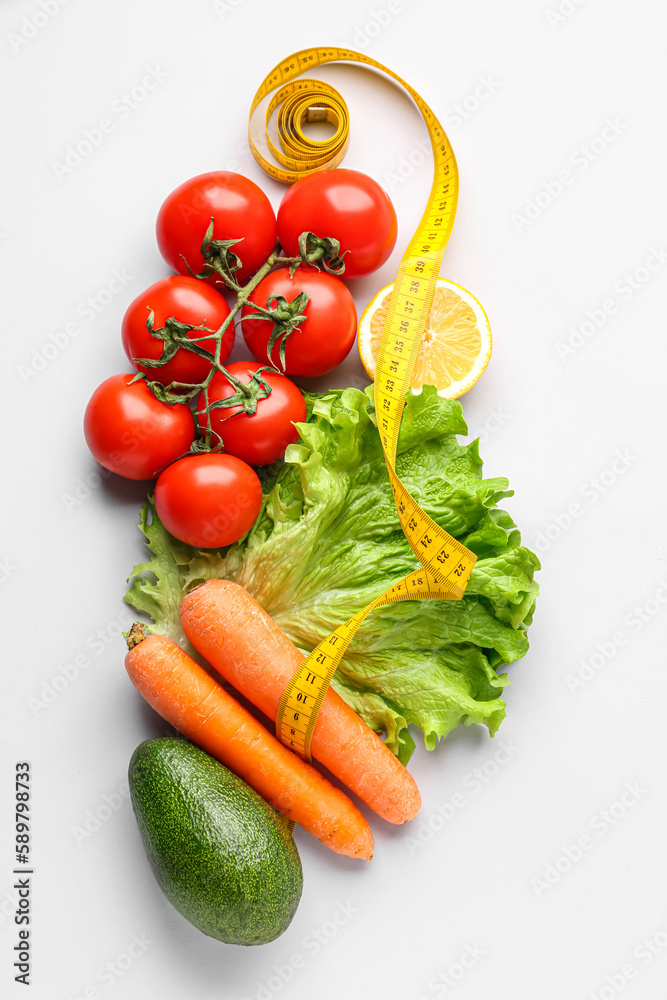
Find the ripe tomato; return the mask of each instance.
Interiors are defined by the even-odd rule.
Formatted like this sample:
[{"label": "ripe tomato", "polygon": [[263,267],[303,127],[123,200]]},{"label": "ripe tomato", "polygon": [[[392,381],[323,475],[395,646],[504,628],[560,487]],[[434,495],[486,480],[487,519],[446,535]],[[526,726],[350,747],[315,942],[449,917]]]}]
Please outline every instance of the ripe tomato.
[{"label": "ripe tomato", "polygon": [[159,518],[170,533],[187,544],[203,548],[216,548],[229,545],[238,540],[252,527],[260,511],[262,500],[262,488],[258,475],[246,463],[231,455],[208,453],[183,457],[166,468],[158,478],[155,491],[155,504]]},{"label": "ripe tomato", "polygon": [[393,204],[383,189],[369,175],[353,170],[341,168],[317,172],[299,180],[288,189],[282,200],[278,213],[278,238],[287,256],[298,256],[298,236],[305,231],[310,231],[321,237],[333,237],[340,241],[341,251],[349,251],[344,257],[346,279],[364,276],[378,269],[390,256],[397,238],[397,220]]},{"label": "ripe tomato", "polygon": [[[235,274],[237,281],[243,282],[262,265],[274,249],[277,231],[274,211],[266,195],[254,182],[240,174],[228,171],[215,171],[196,176],[177,187],[166,199],[159,211],[156,226],[157,241],[162,256],[172,268],[182,274],[188,274],[183,256],[194,274],[200,273],[205,262],[199,250],[212,217],[214,221],[213,239],[243,239],[232,249],[242,261],[242,266]],[[214,276],[205,280],[217,287],[223,287],[221,278]]]},{"label": "ripe tomato", "polygon": [[190,408],[182,404],[166,405],[154,397],[144,380],[130,384],[134,374],[123,374],[109,377],[94,392],[85,411],[84,422],[85,439],[94,457],[107,469],[129,479],[141,480],[154,478],[166,466],[188,451],[194,439],[194,422]]},{"label": "ripe tomato", "polygon": [[[133,362],[135,358],[161,358],[164,348],[163,342],[151,336],[145,324],[151,309],[154,313],[153,329],[161,329],[168,318],[173,317],[185,324],[193,326],[205,325],[212,330],[217,330],[230,313],[230,308],[221,294],[203,282],[188,276],[171,276],[157,282],[134,299],[125,313],[122,324],[122,343],[128,359]],[[149,379],[167,385],[172,382],[198,383],[204,380],[210,368],[209,361],[180,347],[174,357],[162,367],[152,368],[136,364],[136,368],[147,375]],[[231,352],[234,341],[234,326],[232,322],[223,335],[221,358],[223,363]],[[199,341],[200,345],[214,354],[215,340]],[[191,336],[201,336],[200,332]]]},{"label": "ripe tomato", "polygon": [[[286,376],[266,370],[260,374],[271,388],[270,396],[258,400],[256,413],[248,415],[241,406],[211,410],[211,427],[215,433],[211,444],[216,444],[221,439],[226,452],[252,465],[267,465],[283,457],[288,444],[298,441],[298,434],[292,422],[306,421],[306,404],[300,391]],[[236,391],[221,372],[213,377],[209,387],[209,401],[228,398]],[[249,384],[253,374],[262,366],[256,361],[245,361],[229,364],[226,369],[239,380]],[[201,428],[205,430],[204,393],[199,395],[197,419]]]},{"label": "ripe tomato", "polygon": [[[289,335],[285,347],[285,373],[289,375],[313,377],[328,373],[343,361],[355,340],[357,325],[357,317],[353,297],[342,281],[336,277],[307,267],[299,267],[292,279],[287,267],[267,274],[248,299],[264,307],[272,297],[280,295],[290,302],[302,291],[311,297],[303,311],[307,319]],[[273,327],[271,322],[257,317],[247,305],[242,311],[242,330],[248,349],[264,364],[270,363],[281,369],[279,341],[275,343],[269,359],[267,350]]]}]

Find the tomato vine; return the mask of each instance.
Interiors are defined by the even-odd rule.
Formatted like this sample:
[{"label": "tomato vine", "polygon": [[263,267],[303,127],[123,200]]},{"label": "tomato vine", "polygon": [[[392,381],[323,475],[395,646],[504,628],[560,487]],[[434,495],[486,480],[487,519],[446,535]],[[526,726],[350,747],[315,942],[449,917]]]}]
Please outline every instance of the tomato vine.
[{"label": "tomato vine", "polygon": [[[237,297],[228,315],[217,330],[185,324],[170,316],[159,329],[154,329],[154,311],[150,311],[146,323],[150,335],[164,344],[160,358],[133,358],[133,362],[149,369],[157,369],[171,361],[179,350],[189,351],[207,360],[211,364],[206,377],[198,383],[172,381],[166,385],[146,378],[145,373],[138,373],[133,382],[145,378],[149,388],[157,400],[167,404],[181,404],[203,394],[204,408],[197,413],[206,415],[206,426],[193,443],[191,450],[196,453],[220,450],[221,442],[212,439],[219,436],[211,427],[211,412],[215,409],[241,406],[249,416],[256,412],[258,401],[270,395],[272,389],[262,375],[262,371],[280,371],[275,365],[259,367],[247,384],[235,376],[221,363],[221,350],[224,333],[245,305],[258,317],[274,324],[270,342],[272,347],[278,342],[281,363],[284,370],[285,344],[292,331],[305,321],[304,309],[310,299],[307,293],[299,291],[290,303],[282,296],[271,296],[264,307],[249,300],[250,295],[268,273],[275,267],[289,267],[292,277],[300,266],[306,265],[339,277],[344,273],[345,265],[338,241],[330,237],[321,238],[310,232],[301,233],[298,243],[299,254],[291,257],[283,256],[279,241],[265,262],[243,286],[234,277],[242,266],[242,260],[234,249],[242,239],[213,240],[214,221],[212,217],[200,248],[205,263],[201,271],[194,275],[186,261],[187,272],[194,278],[209,281],[217,276],[217,283],[228,287]],[[236,391],[225,399],[210,400],[209,394],[210,384],[216,373],[221,373]],[[209,351],[200,341],[215,341],[215,351]]]}]

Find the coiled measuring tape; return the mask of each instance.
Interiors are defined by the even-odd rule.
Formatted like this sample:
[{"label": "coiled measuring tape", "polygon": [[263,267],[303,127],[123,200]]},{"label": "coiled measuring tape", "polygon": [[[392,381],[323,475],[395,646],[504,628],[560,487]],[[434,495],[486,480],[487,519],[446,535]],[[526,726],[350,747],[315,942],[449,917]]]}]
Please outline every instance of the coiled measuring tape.
[{"label": "coiled measuring tape", "polygon": [[[389,305],[378,354],[374,390],[376,416],[389,476],[402,530],[421,566],[349,619],[314,648],[294,674],[284,692],[277,712],[276,730],[279,740],[310,762],[310,745],[317,717],[334,672],[363,620],[378,606],[411,599],[461,599],[477,557],[432,520],[409,493],[396,472],[397,445],[402,414],[431,305],[444,251],[453,227],[458,193],[458,172],[455,158],[442,125],[417,92],[397,74],[369,57],[351,50],[336,48],[308,48],[287,57],[268,74],[253,99],[249,122],[249,145],[256,160],[269,176],[290,183],[318,170],[335,167],[343,160],[349,141],[349,116],[344,100],[332,86],[310,78],[298,79],[303,73],[327,62],[359,62],[388,74],[408,91],[420,110],[429,131],[434,157],[434,180],[424,215],[402,258]],[[252,118],[260,102],[275,90],[266,110],[266,141],[279,167],[260,151],[251,132]],[[303,131],[304,122],[324,119],[335,126],[334,134],[322,142],[310,139]],[[279,148],[269,137],[269,121],[276,108]]]}]

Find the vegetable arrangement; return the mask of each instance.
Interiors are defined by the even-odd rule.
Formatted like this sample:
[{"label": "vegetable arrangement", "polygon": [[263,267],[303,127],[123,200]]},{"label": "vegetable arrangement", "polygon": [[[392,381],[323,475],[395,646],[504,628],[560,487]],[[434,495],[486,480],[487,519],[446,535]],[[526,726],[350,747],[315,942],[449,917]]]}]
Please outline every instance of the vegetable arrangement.
[{"label": "vegetable arrangement", "polygon": [[283,814],[294,820],[337,853],[368,859],[372,856],[373,841],[369,826],[361,814],[344,795],[316,771],[284,747],[245,709],[184,651],[168,638],[158,635],[144,636],[137,626],[127,642],[132,645],[126,657],[125,665],[133,684],[155,710],[185,736],[229,767]]},{"label": "vegetable arrangement", "polygon": [[[180,605],[181,625],[192,644],[221,675],[274,722],[282,694],[303,656],[286,635],[262,609],[243,587],[229,581],[214,579],[190,591]],[[403,823],[415,817],[421,803],[419,792],[410,774],[378,737],[334,691],[328,690],[320,710],[313,738],[313,755],[376,813],[393,823]]]},{"label": "vegetable arrangement", "polygon": [[[155,497],[158,512],[176,538],[193,545],[215,547],[239,540],[256,520],[261,504],[257,480],[249,466],[266,466],[282,458],[288,445],[299,440],[293,424],[307,419],[303,395],[286,374],[309,376],[327,374],[345,358],[356,338],[356,312],[352,296],[340,278],[348,266],[336,238],[318,236],[306,226],[295,235],[294,226],[311,218],[311,225],[326,221],[350,239],[350,249],[343,252],[357,276],[371,272],[389,255],[396,239],[396,216],[390,201],[373,179],[356,171],[340,171],[318,180],[318,198],[309,196],[313,178],[304,179],[305,197],[291,190],[277,222],[268,198],[252,180],[227,170],[192,177],[169,195],[159,211],[156,228],[158,245],[166,261],[181,273],[154,284],[131,303],[122,322],[123,348],[138,373],[133,377],[113,376],[95,391],[85,412],[85,438],[95,458],[110,470],[131,479],[158,479]],[[224,366],[234,344],[234,323],[238,313],[253,359]],[[237,508],[237,496],[242,496],[242,517],[223,516],[225,529],[215,527],[221,512]],[[206,481],[206,496],[190,506],[190,489]],[[295,252],[285,257],[276,238],[280,228]],[[236,300],[230,308],[222,292],[234,293]],[[328,188],[332,203],[322,216]],[[210,458],[224,451],[222,462]],[[230,455],[246,465],[229,462]]]},{"label": "vegetable arrangement", "polygon": [[[129,305],[122,324],[122,345],[136,372],[111,376],[94,391],[83,418],[87,444],[101,465],[129,479],[156,480],[140,521],[152,557],[133,569],[126,600],[153,621],[154,633],[137,623],[128,634],[125,667],[138,693],[186,739],[150,740],[138,747],[129,766],[132,801],[148,858],[163,892],[183,916],[206,934],[236,944],[265,944],[287,929],[300,899],[303,873],[287,820],[297,823],[335,852],[356,859],[372,859],[372,829],[351,798],[284,745],[216,679],[216,673],[268,718],[276,722],[286,687],[309,653],[304,675],[320,657],[319,642],[414,570],[415,558],[398,515],[378,428],[373,389],[303,393],[291,379],[324,375],[341,363],[357,339],[363,364],[373,376],[393,284],[377,293],[358,325],[354,300],[343,280],[370,274],[387,260],[396,242],[397,220],[391,201],[370,176],[341,168],[311,173],[287,190],[276,217],[267,196],[249,179],[225,170],[198,175],[171,192],[158,212],[157,245],[175,274],[153,284]],[[506,478],[484,479],[477,444],[459,444],[467,429],[457,400],[482,374],[492,350],[489,322],[474,296],[439,278],[400,428],[395,472],[420,511],[468,549],[470,579],[462,600],[409,600],[377,607],[356,632],[310,725],[312,756],[380,817],[396,825],[411,821],[421,805],[420,793],[406,766],[416,745],[408,727],[421,731],[428,750],[458,725],[485,724],[493,736],[505,715],[501,667],[524,655],[537,593],[534,572],[540,565],[499,501],[511,495]],[[228,364],[238,323],[252,358]],[[305,712],[297,699],[289,724]]]},{"label": "vegetable arrangement", "polygon": [[[538,558],[521,544],[520,532],[498,502],[511,494],[505,478],[483,479],[477,442],[461,445],[456,437],[466,433],[460,402],[441,397],[430,387],[408,397],[399,438],[398,474],[432,517],[479,556],[462,601],[412,601],[379,608],[365,621],[335,676],[331,686],[374,730],[387,732],[385,743],[406,764],[414,746],[408,725],[420,728],[429,749],[458,725],[485,724],[494,735],[506,713],[501,691],[509,681],[497,668],[521,658],[529,648],[526,633],[536,603]],[[265,481],[262,513],[247,536],[227,550],[205,552],[177,543],[165,530],[150,503],[144,509],[141,526],[153,556],[135,568],[127,599],[136,609],[152,617],[157,630],[190,649],[177,610],[190,589],[205,580],[230,579],[244,587],[301,651],[310,652],[327,634],[414,567],[414,557],[400,527],[376,428],[372,394],[349,388],[307,398],[310,420],[299,425],[300,443],[289,447],[284,460],[275,470],[275,482]]]},{"label": "vegetable arrangement", "polygon": [[132,803],[145,850],[158,884],[171,903],[187,920],[204,933],[217,939],[247,945],[267,944],[283,933],[293,918],[302,893],[303,877],[299,854],[286,822],[260,795],[252,791],[244,781],[194,744],[170,737],[145,741],[133,752],[128,774]]}]

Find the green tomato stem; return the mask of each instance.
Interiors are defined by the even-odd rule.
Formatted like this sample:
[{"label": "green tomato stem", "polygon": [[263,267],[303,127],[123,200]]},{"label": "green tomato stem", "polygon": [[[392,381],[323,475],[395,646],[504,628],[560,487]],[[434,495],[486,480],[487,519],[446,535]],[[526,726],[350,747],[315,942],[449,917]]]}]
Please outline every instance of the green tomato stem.
[{"label": "green tomato stem", "polygon": [[[212,450],[212,437],[214,433],[211,423],[211,411],[209,390],[212,380],[219,371],[246,401],[257,400],[257,386],[253,387],[232,375],[224,366],[221,361],[222,340],[226,331],[242,308],[249,302],[250,296],[267,274],[276,266],[293,266],[303,262],[302,256],[288,257],[280,256],[281,248],[278,241],[272,253],[246,285],[241,286],[224,276],[224,282],[236,295],[236,299],[227,317],[216,331],[207,331],[196,337],[188,337],[188,341],[195,343],[208,340],[215,340],[215,351],[211,360],[211,367],[205,379],[199,383],[170,382],[166,388],[167,392],[178,393],[181,402],[186,402],[203,392],[206,417],[206,428],[204,434],[204,442],[207,449]],[[252,302],[253,307],[261,318],[272,318],[270,311]],[[313,259],[321,257],[323,250],[313,252]],[[266,385],[264,395],[270,394],[270,387]],[[182,342],[181,347],[187,351],[189,345]],[[247,412],[255,412],[252,408]]]}]

